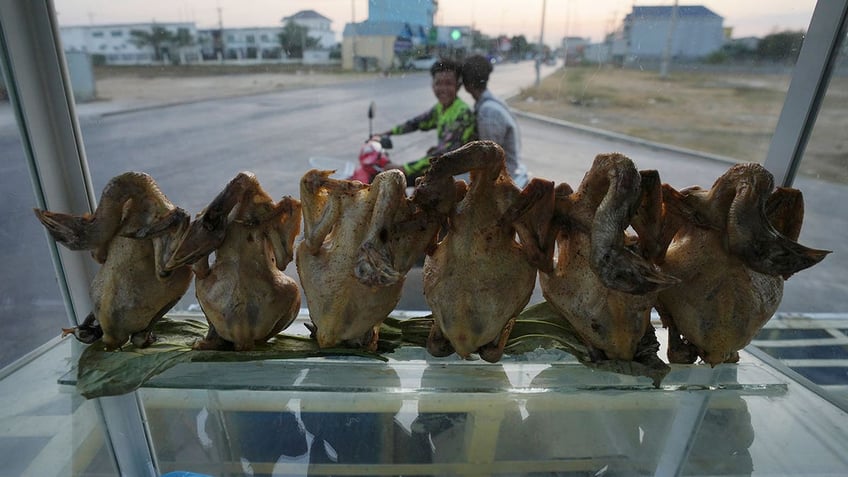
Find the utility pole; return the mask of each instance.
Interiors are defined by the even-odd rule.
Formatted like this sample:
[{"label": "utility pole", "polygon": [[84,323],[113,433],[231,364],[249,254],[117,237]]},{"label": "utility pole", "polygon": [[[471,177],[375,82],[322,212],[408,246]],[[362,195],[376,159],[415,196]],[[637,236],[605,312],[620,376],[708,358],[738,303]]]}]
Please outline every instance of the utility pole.
[{"label": "utility pole", "polygon": [[676,29],[676,25],[678,16],[678,0],[675,0],[672,9],[667,39],[660,66],[660,76],[662,79],[666,79],[669,73],[669,69],[672,53],[674,33]]},{"label": "utility pole", "polygon": [[222,10],[219,3],[217,6],[218,24],[218,43],[214,46],[216,51],[215,52],[219,63],[223,63],[224,59],[225,44],[223,27]]},{"label": "utility pole", "polygon": [[357,35],[355,19],[356,16],[355,11],[355,0],[351,0],[351,30],[352,34],[351,37],[351,42],[352,70],[355,72],[357,67],[356,62],[356,49]]},{"label": "utility pole", "polygon": [[535,85],[538,87],[541,81],[540,74],[542,58],[542,54],[544,49],[544,32],[545,20],[546,4],[546,0],[542,0],[542,8],[541,27],[539,41],[539,51],[537,56],[535,60],[535,64],[536,78]]}]

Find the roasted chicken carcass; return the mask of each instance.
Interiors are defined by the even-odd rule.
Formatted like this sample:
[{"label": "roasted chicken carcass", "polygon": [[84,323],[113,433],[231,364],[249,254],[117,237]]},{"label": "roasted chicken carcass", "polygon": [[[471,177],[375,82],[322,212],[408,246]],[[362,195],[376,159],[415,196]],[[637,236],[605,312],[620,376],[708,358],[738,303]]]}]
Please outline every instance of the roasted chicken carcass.
[{"label": "roasted chicken carcass", "polygon": [[[496,362],[501,358],[515,318],[528,303],[536,282],[537,269],[550,270],[552,248],[549,243],[549,228],[554,202],[554,184],[549,181],[534,179],[522,191],[513,183],[505,169],[503,149],[495,143],[490,141],[475,141],[431,161],[431,167],[417,186],[413,199],[425,209],[454,186],[453,176],[470,172],[470,182],[464,195],[451,211],[444,236],[424,262],[424,296],[433,313],[434,323],[427,344],[428,351],[435,356],[446,356],[454,352],[465,359],[476,351],[485,361]],[[464,181],[458,181],[459,189],[466,189]]]},{"label": "roasted chicken carcass", "polygon": [[[252,350],[256,343],[264,343],[291,324],[300,310],[300,291],[296,282],[284,273],[294,254],[294,240],[300,230],[301,216],[300,201],[286,196],[276,203],[263,189],[253,174],[244,172],[238,174],[193,222],[167,266],[176,267],[191,263],[196,276],[195,285],[198,301],[209,322],[209,330],[204,340],[195,343],[194,349],[219,349]],[[210,256],[214,251],[214,261],[210,266]]]},{"label": "roasted chicken carcass", "polygon": [[296,264],[307,301],[311,322],[310,327],[320,347],[325,348],[342,344],[376,350],[379,326],[399,302],[406,274],[433,242],[439,227],[438,210],[449,210],[454,199],[452,194],[445,194],[434,207],[426,212],[418,209],[406,195],[406,179],[401,171],[391,170],[378,174],[370,185],[358,181],[338,180],[329,178],[332,171],[310,170],[301,179],[301,199],[303,203],[304,239],[297,247]]},{"label": "roasted chicken carcass", "polygon": [[[598,155],[576,191],[563,184],[557,186],[554,222],[557,236],[554,271],[540,273],[540,282],[544,297],[573,327],[587,345],[593,361],[615,360],[634,361],[643,350],[643,337],[649,342],[656,341],[650,322],[650,313],[659,290],[678,282],[675,278],[661,272],[653,262],[665,252],[658,244],[662,215],[661,191],[659,177],[656,171],[639,172],[631,160],[623,155],[614,153]],[[626,232],[631,225],[638,235],[631,235]],[[658,345],[652,351],[655,358]]]},{"label": "roasted chicken carcass", "polygon": [[738,351],[746,346],[777,309],[782,297],[784,279],[821,261],[830,252],[811,249],[797,243],[803,219],[803,201],[801,191],[789,188],[774,188],[773,176],[760,165],[751,163],[734,165],[714,183],[710,190],[692,187],[678,191],[667,184],[663,186],[663,198],[668,214],[668,229],[664,234],[670,241],[662,270],[681,279],[681,284],[660,291],[657,308],[663,323],[669,330],[668,360],[675,363],[693,363],[698,357],[711,365],[738,361]]},{"label": "roasted chicken carcass", "polygon": [[149,175],[138,172],[128,172],[112,178],[104,189],[94,214],[80,216],[35,209],[34,213],[55,240],[72,250],[92,250],[92,256],[101,266],[90,285],[94,309],[79,326],[63,330],[63,334],[72,334],[81,342],[92,343],[102,337],[103,344],[109,349],[119,348],[129,339],[138,347],[147,346],[155,340],[152,332],[153,324],[178,302],[189,286],[192,274],[188,266],[166,270],[165,263],[190,223],[186,212],[172,204]]}]

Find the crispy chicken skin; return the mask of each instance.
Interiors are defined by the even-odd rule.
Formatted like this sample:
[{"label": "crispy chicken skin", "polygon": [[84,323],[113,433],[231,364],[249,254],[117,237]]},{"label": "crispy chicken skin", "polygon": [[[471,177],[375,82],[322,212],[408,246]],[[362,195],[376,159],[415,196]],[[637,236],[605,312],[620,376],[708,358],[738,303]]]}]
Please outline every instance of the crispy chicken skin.
[{"label": "crispy chicken skin", "polygon": [[[295,281],[283,272],[294,257],[294,240],[300,230],[301,218],[300,201],[286,196],[276,203],[266,192],[252,173],[243,172],[238,174],[193,222],[169,263],[168,267],[176,267],[191,263],[196,276],[195,283],[196,295],[210,326],[206,338],[194,344],[195,349],[219,349],[252,350],[256,344],[263,343],[290,325],[297,316],[300,308],[300,290]],[[210,264],[210,256],[214,251],[214,261]]]},{"label": "crispy chicken skin", "polygon": [[[598,155],[576,191],[563,184],[557,186],[555,219],[557,247],[553,272],[540,272],[540,282],[544,297],[575,329],[589,347],[594,360],[610,359],[632,361],[636,355],[640,342],[650,326],[650,313],[659,290],[678,282],[675,278],[661,272],[653,262],[665,252],[656,242],[662,221],[660,182],[656,171],[639,172],[629,158],[616,153]],[[632,225],[639,235],[629,235],[625,230]]]},{"label": "crispy chicken skin", "polygon": [[692,363],[699,357],[710,365],[739,361],[738,351],[746,346],[777,309],[782,297],[784,279],[821,261],[829,252],[805,247],[797,242],[803,220],[803,201],[801,191],[789,188],[774,188],[773,176],[759,164],[735,164],[708,189],[692,187],[678,191],[667,184],[663,186],[663,197],[668,218],[663,239],[670,242],[661,270],[681,279],[681,283],[659,292],[657,308],[663,323],[669,330],[669,361],[676,363]]},{"label": "crispy chicken skin", "polygon": [[72,250],[92,250],[92,255],[101,266],[91,284],[91,295],[95,308],[80,326],[64,330],[64,334],[72,334],[81,341],[91,343],[102,337],[103,344],[109,349],[118,349],[130,338],[135,346],[144,347],[153,342],[152,327],[182,296],[189,286],[192,274],[190,268],[185,266],[166,269],[165,265],[178,241],[188,227],[189,217],[183,210],[173,205],[161,191],[151,176],[139,172],[128,172],[112,178],[104,189],[94,215],[73,215],[36,209],[34,213],[55,240]]},{"label": "crispy chicken skin", "polygon": [[[546,241],[553,207],[554,187],[552,182],[534,178],[522,191],[514,184],[505,170],[503,149],[492,141],[475,141],[433,160],[429,170],[417,185],[414,200],[424,208],[453,188],[461,199],[450,212],[444,236],[424,262],[424,295],[433,313],[434,323],[428,342],[428,351],[435,356],[445,356],[455,352],[464,359],[477,351],[484,360],[494,362],[499,361],[516,316],[524,309],[532,294],[538,268],[550,270],[552,247]],[[470,183],[467,187],[463,181],[454,183],[452,176],[470,172]]]},{"label": "crispy chicken skin", "polygon": [[453,194],[447,194],[437,200],[428,211],[421,210],[406,195],[406,180],[402,172],[395,169],[378,174],[370,185],[356,181],[330,179],[331,171],[310,170],[301,179],[301,198],[303,202],[304,238],[297,246],[296,265],[307,301],[313,333],[322,349],[342,344],[376,350],[379,326],[399,302],[406,274],[432,244],[439,229],[439,211],[451,207]]}]

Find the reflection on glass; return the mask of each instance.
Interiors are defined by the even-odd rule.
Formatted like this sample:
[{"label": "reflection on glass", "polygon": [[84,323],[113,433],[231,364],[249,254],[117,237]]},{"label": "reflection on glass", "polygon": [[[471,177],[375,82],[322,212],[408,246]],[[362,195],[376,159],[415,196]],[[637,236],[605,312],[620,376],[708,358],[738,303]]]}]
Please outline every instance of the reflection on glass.
[{"label": "reflection on glass", "polygon": [[[775,372],[755,366],[683,367],[673,370],[672,385],[659,389],[633,387],[633,379],[610,373],[575,373],[572,365],[541,366],[515,363],[500,365],[461,363],[452,366],[441,360],[385,364],[347,362],[345,372],[323,363],[291,362],[266,374],[282,374],[276,391],[189,390],[146,388],[141,392],[161,471],[188,470],[215,475],[242,475],[250,470],[257,475],[332,475],[349,468],[366,475],[504,473],[523,476],[535,472],[610,473],[620,475],[757,475],[754,470],[795,472],[805,465],[800,462],[773,462],[775,447],[804,445],[811,452],[822,452],[821,469],[839,466],[838,449],[820,443],[838,425],[819,422],[823,417],[797,427],[795,412],[811,404],[803,388],[784,384]],[[375,386],[354,396],[336,389],[340,382],[354,382],[347,376],[367,367],[383,376]],[[762,422],[778,405],[782,412],[780,420],[767,425]],[[766,429],[782,427],[780,440],[772,440]],[[754,418],[765,431],[755,433]]]},{"label": "reflection on glass", "polygon": [[61,296],[56,284],[55,274],[48,250],[45,233],[31,211],[37,205],[30,181],[24,147],[12,105],[7,95],[6,85],[0,75],[0,156],[2,160],[2,184],[0,188],[0,257],[0,320],[3,324],[4,333],[0,334],[0,369],[58,335],[67,323]]}]

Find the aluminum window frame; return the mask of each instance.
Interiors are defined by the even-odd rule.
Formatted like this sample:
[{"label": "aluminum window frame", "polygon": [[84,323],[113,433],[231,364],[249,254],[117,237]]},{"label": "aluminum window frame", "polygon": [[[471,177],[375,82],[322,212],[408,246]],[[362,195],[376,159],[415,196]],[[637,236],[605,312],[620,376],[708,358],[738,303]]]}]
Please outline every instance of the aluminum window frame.
[{"label": "aluminum window frame", "polygon": [[839,55],[840,46],[846,37],[848,9],[848,1],[844,0],[835,1],[819,0],[816,4],[800,53],[793,72],[789,88],[763,166],[774,175],[776,184],[787,187],[792,185],[805,151],[806,146],[813,129]]},{"label": "aluminum window frame", "polygon": [[[65,58],[61,46],[55,9],[52,0],[0,0],[0,59],[11,103],[17,119],[37,205],[41,208],[78,213],[93,212],[96,202],[87,162]],[[145,423],[144,409],[136,392],[121,396],[98,398],[96,403],[106,437],[106,444],[120,475],[157,476],[158,470]],[[53,240],[49,239],[50,252],[70,325],[79,324],[93,308],[88,289],[97,267],[89,256],[57,247]]]}]

